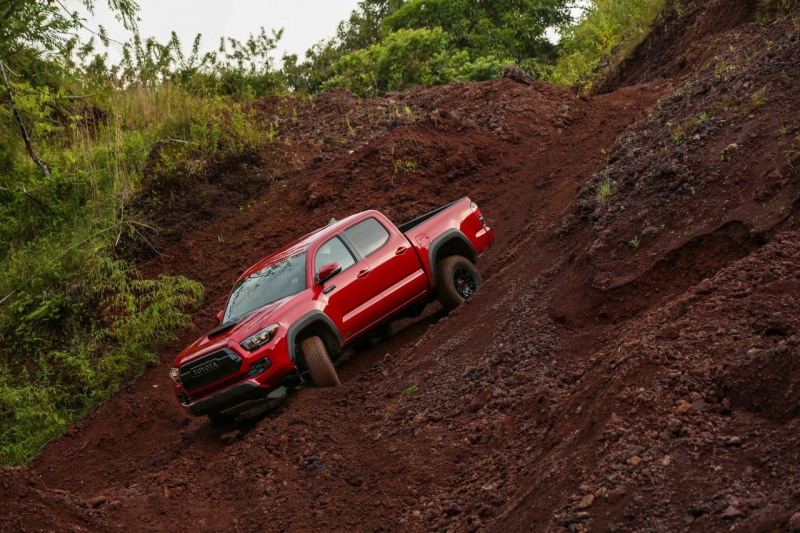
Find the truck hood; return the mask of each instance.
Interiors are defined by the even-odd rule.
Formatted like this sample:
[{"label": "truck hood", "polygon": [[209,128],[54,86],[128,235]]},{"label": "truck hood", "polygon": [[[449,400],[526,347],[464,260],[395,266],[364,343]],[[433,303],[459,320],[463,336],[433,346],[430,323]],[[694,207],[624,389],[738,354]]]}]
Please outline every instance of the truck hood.
[{"label": "truck hood", "polygon": [[277,321],[276,315],[278,311],[302,293],[298,293],[269,304],[238,320],[223,324],[213,329],[185,349],[176,358],[174,366],[180,366],[204,354],[226,346],[229,341],[240,343],[263,328]]}]

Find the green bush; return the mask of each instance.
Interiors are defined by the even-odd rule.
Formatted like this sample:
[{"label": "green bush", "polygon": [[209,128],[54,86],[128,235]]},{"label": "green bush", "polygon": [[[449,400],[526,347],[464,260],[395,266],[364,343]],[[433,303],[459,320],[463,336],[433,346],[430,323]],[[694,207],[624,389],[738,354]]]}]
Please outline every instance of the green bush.
[{"label": "green bush", "polygon": [[576,88],[579,93],[590,93],[594,83],[594,77],[600,65],[620,61],[628,56],[648,35],[653,24],[663,11],[666,0],[593,0],[592,4],[577,24],[566,27],[562,30],[560,45],[561,53],[548,80],[557,85]]},{"label": "green bush", "polygon": [[466,51],[455,51],[448,47],[449,37],[440,27],[434,29],[400,30],[389,34],[379,43],[346,55],[333,65],[334,76],[324,87],[345,87],[364,97],[376,96],[391,91],[403,90],[413,85],[428,84],[441,84],[478,79],[490,79],[502,74],[502,67],[506,62],[492,56],[480,57],[473,61]]},{"label": "green bush", "polygon": [[567,23],[570,19],[569,7],[571,2],[564,0],[504,0],[489,2],[476,2],[472,0],[410,0],[383,21],[384,36],[403,29],[440,28],[448,35],[448,46],[453,49],[467,51],[472,61],[481,57],[500,56],[519,62],[532,58],[542,61],[555,58],[556,47],[545,35],[546,28]]},{"label": "green bush", "polygon": [[757,5],[757,18],[762,21],[783,17],[791,15],[797,10],[798,4],[798,0],[758,0]]},{"label": "green bush", "polygon": [[[0,328],[2,332],[0,374],[0,456],[5,464],[20,464],[30,460],[47,441],[61,433],[67,425],[86,415],[119,389],[120,385],[138,376],[156,358],[150,347],[172,338],[172,331],[191,325],[186,311],[197,306],[202,298],[202,286],[181,277],[162,276],[155,280],[143,280],[132,266],[112,259],[93,249],[100,240],[92,240],[66,251],[42,241],[36,249],[15,255],[14,260],[6,263],[0,286],[6,291],[11,284],[15,292],[0,314]],[[42,260],[54,252],[59,254],[50,263],[41,264]]]},{"label": "green bush", "polygon": [[[0,408],[0,462],[19,465],[34,456],[43,444],[99,405],[156,359],[152,348],[170,338],[174,331],[191,325],[188,313],[202,301],[202,286],[184,278],[163,276],[150,280],[142,279],[134,267],[114,258],[114,245],[124,236],[136,239],[147,232],[129,206],[141,186],[143,172],[160,141],[179,140],[169,157],[188,159],[202,165],[258,149],[272,138],[253,115],[231,98],[218,95],[203,96],[166,81],[153,87],[135,86],[124,90],[96,88],[95,100],[104,110],[100,120],[90,119],[94,108],[60,97],[60,92],[23,82],[14,84],[15,93],[22,95],[20,110],[29,130],[37,132],[36,149],[53,170],[49,178],[26,155],[13,121],[0,122],[0,159],[9,163],[0,170]],[[0,116],[11,119],[8,107],[0,107]],[[85,81],[63,80],[63,84]]]}]

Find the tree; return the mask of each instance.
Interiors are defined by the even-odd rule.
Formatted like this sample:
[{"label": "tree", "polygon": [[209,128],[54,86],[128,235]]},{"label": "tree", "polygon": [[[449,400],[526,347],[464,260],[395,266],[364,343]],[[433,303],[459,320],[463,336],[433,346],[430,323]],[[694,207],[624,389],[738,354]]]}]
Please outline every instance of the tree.
[{"label": "tree", "polygon": [[440,28],[428,29],[402,29],[389,34],[379,42],[365,49],[357,50],[340,58],[333,66],[334,75],[323,87],[345,87],[363,97],[373,97],[392,91],[403,90],[413,85],[451,83],[457,81],[486,80],[498,77],[507,60],[490,55],[471,60],[467,52],[455,50],[448,47],[449,35]]},{"label": "tree", "polygon": [[[83,27],[83,20],[77,12],[69,12],[60,0],[0,0],[0,74],[7,98],[7,104],[11,109],[29,155],[48,177],[51,170],[37,155],[22,117],[15,104],[13,88],[7,74],[9,65],[24,65],[33,61],[41,65],[40,57],[56,55],[67,47],[74,33]],[[139,6],[132,0],[108,0],[108,5],[127,29],[135,30],[136,24],[135,16]],[[90,14],[94,12],[95,0],[82,0],[82,4]],[[101,33],[101,38],[105,40],[105,36]]]},{"label": "tree", "polygon": [[456,49],[468,51],[471,59],[491,55],[512,59],[530,70],[536,70],[536,62],[553,60],[556,55],[556,45],[549,40],[545,33],[548,28],[565,24],[571,20],[569,7],[575,4],[573,0],[410,0],[383,20],[383,32],[384,36],[401,29],[442,28],[450,37],[449,45]]},{"label": "tree", "polygon": [[382,23],[385,18],[395,12],[403,5],[405,0],[361,0],[348,19],[340,23],[334,38],[321,41],[306,52],[305,62],[299,63],[297,55],[287,55],[283,57],[284,66],[283,70],[287,78],[287,83],[291,89],[317,93],[336,74],[334,65],[345,56],[358,50],[365,50],[380,41],[382,36]]},{"label": "tree", "polygon": [[[0,54],[0,58],[8,63],[14,56],[59,52],[75,32],[84,27],[84,21],[78,12],[70,12],[60,0],[0,0]],[[107,0],[109,8],[115,13],[118,20],[129,30],[136,30],[138,6],[134,0]],[[90,14],[94,12],[96,0],[81,0],[81,4]]]}]

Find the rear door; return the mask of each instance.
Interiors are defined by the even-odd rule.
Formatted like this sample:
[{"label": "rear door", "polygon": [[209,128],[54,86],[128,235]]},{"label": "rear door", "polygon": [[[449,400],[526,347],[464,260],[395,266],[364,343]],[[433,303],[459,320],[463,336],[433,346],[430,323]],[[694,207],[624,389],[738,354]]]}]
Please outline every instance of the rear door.
[{"label": "rear door", "polygon": [[315,280],[320,268],[329,263],[338,262],[342,268],[342,272],[327,281],[323,289],[323,294],[328,306],[326,312],[334,321],[343,324],[342,334],[345,340],[369,325],[383,312],[381,292],[374,281],[369,265],[350,250],[339,236],[330,239],[317,248],[314,259],[314,268]]},{"label": "rear door", "polygon": [[382,294],[384,315],[394,312],[427,292],[428,281],[417,256],[407,239],[400,232],[390,231],[377,217],[370,217],[344,230],[344,235],[368,264],[375,283]]}]

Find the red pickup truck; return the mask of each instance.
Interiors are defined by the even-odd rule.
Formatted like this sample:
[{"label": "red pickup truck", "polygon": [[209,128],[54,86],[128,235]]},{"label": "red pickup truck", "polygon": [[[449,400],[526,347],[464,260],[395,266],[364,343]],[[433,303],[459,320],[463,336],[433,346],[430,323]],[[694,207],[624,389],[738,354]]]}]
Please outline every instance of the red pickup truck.
[{"label": "red pickup truck", "polygon": [[266,257],[242,274],[230,293],[225,309],[217,315],[219,325],[180,353],[170,371],[178,401],[193,415],[206,415],[214,421],[229,418],[306,381],[324,387],[340,384],[331,359],[343,348],[396,319],[420,314],[426,305],[437,298],[447,310],[455,308],[480,288],[481,278],[473,263],[494,242],[494,235],[475,203],[466,197],[397,227],[378,211],[366,211],[329,224]]}]

